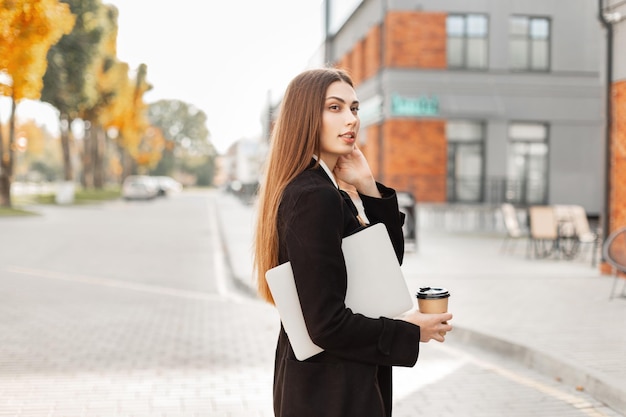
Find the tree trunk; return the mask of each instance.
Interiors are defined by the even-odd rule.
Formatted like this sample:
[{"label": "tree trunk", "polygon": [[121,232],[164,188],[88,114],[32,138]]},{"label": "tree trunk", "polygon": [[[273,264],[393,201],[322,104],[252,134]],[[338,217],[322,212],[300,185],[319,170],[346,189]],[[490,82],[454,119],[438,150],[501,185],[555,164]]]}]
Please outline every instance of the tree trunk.
[{"label": "tree trunk", "polygon": [[120,153],[121,159],[122,171],[121,182],[128,176],[134,174],[136,169],[133,157],[130,154],[126,148],[119,146]]},{"label": "tree trunk", "polygon": [[[0,205],[4,207],[12,207],[11,189],[13,170],[15,139],[15,117],[16,103],[13,97],[11,99],[11,111],[9,119],[9,129],[8,146],[4,149],[4,144],[0,145]],[[0,135],[0,143],[4,140]]]},{"label": "tree trunk", "polygon": [[61,116],[61,142],[63,159],[64,171],[64,181],[73,181],[74,178],[72,166],[71,155],[70,121],[69,116],[65,114]]},{"label": "tree trunk", "polygon": [[12,207],[10,188],[11,190],[11,182],[8,176],[4,174],[4,168],[3,172],[0,176],[0,206],[5,207]]},{"label": "tree trunk", "polygon": [[4,153],[5,155],[4,142],[4,131],[0,122],[0,206],[6,207],[10,202],[10,196],[6,196],[5,193],[6,186],[4,178],[5,178],[4,172],[5,172],[4,162],[5,158]]},{"label": "tree trunk", "polygon": [[122,171],[122,180],[128,176],[132,174],[132,159],[130,155],[126,149],[123,149],[122,166],[123,170]]},{"label": "tree trunk", "polygon": [[94,137],[93,158],[94,163],[93,168],[93,184],[95,188],[100,190],[104,188],[104,151],[106,143],[106,136],[103,127],[100,125],[96,125],[93,130]]},{"label": "tree trunk", "polygon": [[89,122],[84,122],[85,124],[83,139],[82,160],[82,165],[81,184],[85,189],[92,188],[94,175],[93,171],[94,167],[93,155],[94,141],[92,129],[88,125]]}]

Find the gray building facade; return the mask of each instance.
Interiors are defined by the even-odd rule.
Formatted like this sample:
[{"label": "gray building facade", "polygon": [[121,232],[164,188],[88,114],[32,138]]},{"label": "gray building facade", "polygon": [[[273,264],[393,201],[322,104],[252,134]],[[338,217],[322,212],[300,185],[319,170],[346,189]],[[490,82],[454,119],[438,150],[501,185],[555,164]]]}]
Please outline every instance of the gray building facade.
[{"label": "gray building facade", "polygon": [[[605,144],[605,34],[598,17],[597,3],[590,0],[328,0],[325,4],[326,20],[325,59],[327,63],[346,68],[354,75],[361,104],[362,146],[372,153],[384,153],[375,165],[378,175],[396,182],[393,186],[410,190],[422,201],[457,203],[496,204],[507,201],[523,206],[538,204],[580,204],[593,216],[601,213],[605,191],[603,187]],[[385,142],[406,145],[405,153],[417,152],[425,147],[413,147],[401,137],[404,126],[416,126],[433,121],[440,123],[443,141],[418,137],[414,140],[438,145],[445,161],[445,173],[428,173],[425,167],[434,160],[421,159],[420,154],[409,160],[398,157],[396,166]],[[424,60],[409,58],[411,54],[431,58]],[[427,191],[437,187],[445,187],[441,193]],[[434,182],[437,175],[446,177]]]}]

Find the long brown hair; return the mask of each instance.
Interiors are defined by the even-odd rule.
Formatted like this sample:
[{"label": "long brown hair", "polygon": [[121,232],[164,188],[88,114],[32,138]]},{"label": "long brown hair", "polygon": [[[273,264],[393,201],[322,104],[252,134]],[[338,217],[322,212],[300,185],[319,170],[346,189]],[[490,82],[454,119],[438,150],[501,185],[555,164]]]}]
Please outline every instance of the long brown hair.
[{"label": "long brown hair", "polygon": [[344,81],[353,87],[353,82],[347,73],[340,69],[325,68],[308,70],[296,76],[288,86],[282,101],[279,114],[270,139],[270,147],[264,175],[259,192],[258,213],[254,244],[254,263],[258,293],[264,300],[273,303],[273,299],[265,278],[266,271],[278,265],[279,243],[277,225],[277,214],[283,192],[288,183],[308,167],[314,154],[319,155],[320,135],[325,98],[328,87],[336,81]]}]

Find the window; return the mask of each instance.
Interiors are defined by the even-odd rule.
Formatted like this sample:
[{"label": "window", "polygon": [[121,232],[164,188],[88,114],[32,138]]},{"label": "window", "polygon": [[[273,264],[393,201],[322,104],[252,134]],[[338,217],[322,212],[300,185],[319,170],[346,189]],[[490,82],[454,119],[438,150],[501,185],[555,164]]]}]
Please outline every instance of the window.
[{"label": "window", "polygon": [[476,69],[487,69],[487,57],[488,19],[486,15],[478,14],[469,14],[465,15],[455,14],[447,15],[446,25],[447,33],[447,59],[449,68]]},{"label": "window", "polygon": [[547,71],[551,68],[549,64],[550,58],[550,20],[546,18],[521,16],[512,16],[510,20],[509,60],[511,69],[523,71]]},{"label": "window", "polygon": [[448,121],[446,125],[447,147],[448,151],[447,174],[447,201],[452,202],[464,202],[468,203],[479,202],[483,201],[484,165],[483,161],[484,133],[483,123],[467,121]]},{"label": "window", "polygon": [[514,123],[509,126],[509,145],[508,168],[506,191],[506,201],[526,205],[547,203],[548,151],[548,127],[544,124],[522,123]]}]

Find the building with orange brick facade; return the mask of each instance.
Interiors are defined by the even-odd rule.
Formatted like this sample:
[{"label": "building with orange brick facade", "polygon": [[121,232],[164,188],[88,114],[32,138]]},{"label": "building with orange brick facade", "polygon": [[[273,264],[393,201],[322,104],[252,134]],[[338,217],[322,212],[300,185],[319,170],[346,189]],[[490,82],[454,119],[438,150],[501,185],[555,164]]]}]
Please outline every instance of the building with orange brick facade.
[{"label": "building with orange brick facade", "polygon": [[[598,4],[588,0],[568,0],[565,8],[562,1],[546,0],[507,1],[495,0],[325,0],[325,62],[348,70],[354,79],[359,98],[361,123],[360,144],[378,179],[399,190],[411,192],[418,202],[497,204],[507,201],[522,206],[534,204],[580,204],[592,215],[601,215],[605,206],[606,82],[605,30],[598,16]],[[622,113],[626,88],[623,82],[615,81],[614,100],[622,102]],[[626,158],[626,140],[622,114],[620,123],[624,154],[619,158]],[[626,187],[620,187],[624,201],[626,208]],[[620,179],[626,183],[626,166]],[[626,72],[623,65],[614,72]]]},{"label": "building with orange brick facade", "polygon": [[608,57],[606,66],[611,68],[608,77],[610,86],[607,92],[608,124],[607,140],[610,145],[606,156],[609,161],[606,181],[608,185],[608,192],[606,201],[608,222],[604,226],[607,231],[606,235],[622,227],[626,227],[626,53],[626,0],[600,0],[600,11],[605,28],[608,47]]}]

